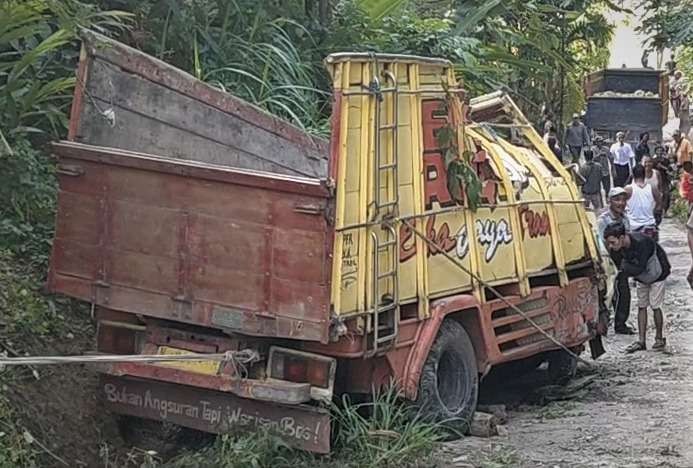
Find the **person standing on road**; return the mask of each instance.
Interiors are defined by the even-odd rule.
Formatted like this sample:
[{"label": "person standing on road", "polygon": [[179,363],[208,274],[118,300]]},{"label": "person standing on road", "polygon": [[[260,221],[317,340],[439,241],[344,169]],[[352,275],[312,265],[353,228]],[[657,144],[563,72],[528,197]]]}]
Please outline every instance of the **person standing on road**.
[{"label": "person standing on road", "polygon": [[595,159],[601,168],[601,183],[606,201],[608,204],[608,196],[611,186],[611,162],[609,156],[609,148],[605,145],[602,137],[598,136],[594,138],[592,151]]},{"label": "person standing on road", "polygon": [[688,91],[687,89],[681,92],[681,96],[679,102],[679,130],[685,135],[687,135],[691,128],[690,117],[690,101],[688,95]]},{"label": "person standing on road", "polygon": [[544,112],[544,116],[543,129],[544,134],[549,133],[550,129],[555,127],[554,126],[553,119],[553,113],[547,110]]},{"label": "person standing on road", "polygon": [[[615,284],[615,292],[612,299],[612,304],[615,312],[614,317],[614,330],[616,334],[623,334],[630,335],[634,334],[634,330],[627,325],[630,312],[631,294],[627,276],[619,272],[616,277]],[[604,239],[604,233],[607,226],[614,223],[619,222],[623,224],[626,230],[630,230],[629,221],[625,213],[628,196],[624,188],[618,187],[613,187],[608,194],[608,209],[599,216],[597,225],[600,236]],[[621,255],[617,252],[610,251],[610,255],[612,259],[617,266],[621,264]]]},{"label": "person standing on road", "polygon": [[648,306],[653,311],[656,333],[653,350],[660,350],[665,348],[666,342],[663,336],[663,318],[662,307],[665,289],[665,279],[669,276],[671,269],[666,253],[656,241],[650,237],[637,233],[628,233],[622,223],[618,222],[607,225],[604,235],[609,250],[620,253],[622,258],[619,267],[619,271],[629,277],[634,277],[637,283],[638,313],[638,326],[639,340],[626,348],[626,352],[630,353],[646,349],[647,315]]},{"label": "person standing on road", "polygon": [[689,141],[682,133],[679,129],[675,129],[673,133],[674,144],[674,149],[678,167],[682,166],[684,162],[693,160],[693,150]]},{"label": "person standing on road", "polygon": [[627,184],[632,172],[632,170],[635,154],[630,144],[625,141],[625,134],[622,132],[617,132],[617,141],[611,146],[610,151],[615,173],[614,176],[614,186],[623,187]]},{"label": "person standing on road", "polygon": [[659,172],[660,184],[659,190],[662,196],[662,210],[661,208],[662,217],[666,214],[670,206],[671,200],[671,194],[673,174],[669,158],[666,156],[665,148],[661,146],[657,146],[655,149],[655,156],[653,160],[653,168]]},{"label": "person standing on road", "polygon": [[556,151],[554,150],[561,150],[557,141],[557,135],[555,127],[552,126],[551,125],[543,136],[545,143],[553,150],[555,155]]},{"label": "person standing on road", "polygon": [[556,137],[549,134],[546,140],[546,142],[549,147],[554,154],[558,159],[558,160],[562,162],[562,151],[556,139]]},{"label": "person standing on road", "polygon": [[[693,162],[689,161],[683,162],[683,171],[679,187],[681,197],[688,202],[688,218],[686,224],[688,245],[693,260]],[[692,263],[687,276],[687,281],[690,287],[693,289],[693,262]]]},{"label": "person standing on road", "polygon": [[644,182],[652,187],[653,193],[659,193],[660,201],[659,206],[655,208],[654,215],[656,226],[658,227],[661,223],[663,215],[663,203],[664,198],[662,177],[660,171],[655,168],[653,159],[649,156],[644,156],[642,160],[642,164],[645,170],[645,175]]},{"label": "person standing on road", "polygon": [[679,116],[680,102],[680,96],[679,91],[680,85],[682,81],[682,72],[677,70],[674,73],[673,77],[670,81],[669,85],[670,99],[672,109],[676,118],[680,117]]},{"label": "person standing on road", "polygon": [[636,165],[633,169],[633,183],[624,188],[628,195],[627,210],[631,232],[638,232],[657,240],[657,230],[656,226],[655,213],[661,206],[661,197],[658,191],[650,185],[645,182],[645,168],[641,165]]},{"label": "person standing on road", "polygon": [[651,156],[649,145],[648,146],[649,138],[649,132],[644,132],[639,135],[639,141],[635,148],[635,160],[636,164],[641,164],[642,158],[645,156]]},{"label": "person standing on road", "polygon": [[593,154],[591,150],[587,149],[583,153],[586,162],[580,167],[579,172],[584,180],[582,187],[582,195],[583,193],[585,207],[588,208],[591,206],[596,210],[602,209],[601,184],[602,170],[600,164],[594,161],[593,160]]},{"label": "person standing on road", "polygon": [[579,114],[575,113],[571,123],[565,130],[564,144],[567,145],[571,154],[573,164],[578,164],[582,149],[590,146],[590,140],[588,130],[580,120]]}]

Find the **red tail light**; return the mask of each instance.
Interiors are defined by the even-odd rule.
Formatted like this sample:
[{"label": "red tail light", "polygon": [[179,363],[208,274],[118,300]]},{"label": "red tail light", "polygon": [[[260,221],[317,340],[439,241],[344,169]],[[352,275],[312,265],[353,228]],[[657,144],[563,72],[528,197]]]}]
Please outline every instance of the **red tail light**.
[{"label": "red tail light", "polygon": [[286,348],[271,347],[268,362],[268,377],[276,379],[300,383],[311,383],[311,393],[315,399],[329,399],[332,395],[336,365],[336,359]]}]

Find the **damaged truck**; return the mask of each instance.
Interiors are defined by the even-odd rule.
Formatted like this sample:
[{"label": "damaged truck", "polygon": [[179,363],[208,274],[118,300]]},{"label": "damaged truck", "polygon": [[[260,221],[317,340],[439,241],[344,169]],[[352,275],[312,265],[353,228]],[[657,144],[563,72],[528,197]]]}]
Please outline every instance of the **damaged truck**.
[{"label": "damaged truck", "polygon": [[[89,302],[97,325],[96,351],[107,354],[199,354],[199,361],[110,363],[99,367],[101,396],[107,408],[126,417],[162,421],[211,433],[268,428],[298,448],[324,453],[330,450],[331,421],[327,403],[338,394],[362,394],[392,384],[431,418],[464,426],[475,412],[479,381],[496,365],[522,360],[549,361],[549,372],[558,377],[575,371],[576,357],[597,334],[599,278],[602,262],[586,210],[569,175],[507,95],[493,94],[468,101],[447,60],[409,56],[359,53],[332,54],[325,60],[333,85],[330,139],[321,139],[137,50],[93,33],[85,33],[67,139],[52,146],[58,161],[59,201],[48,283],[50,290]],[[230,359],[210,361],[204,355],[227,353]]]}]

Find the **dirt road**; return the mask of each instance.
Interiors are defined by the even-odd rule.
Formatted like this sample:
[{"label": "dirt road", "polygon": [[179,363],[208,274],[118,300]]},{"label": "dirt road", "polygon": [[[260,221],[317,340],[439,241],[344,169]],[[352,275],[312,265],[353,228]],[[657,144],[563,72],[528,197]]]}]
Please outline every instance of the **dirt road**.
[{"label": "dirt road", "polygon": [[[571,399],[538,405],[536,395],[545,378],[540,369],[509,387],[486,397],[508,404],[509,410],[508,435],[484,439],[472,437],[446,444],[444,450],[449,466],[511,467],[693,467],[693,316],[690,312],[693,304],[693,293],[684,279],[691,262],[684,230],[673,220],[664,220],[660,241],[672,264],[672,274],[668,280],[664,310],[665,330],[669,349],[665,352],[648,351],[629,355],[624,353],[625,347],[634,340],[632,336],[610,335],[606,341],[608,353],[598,360],[595,371],[581,367],[578,376],[594,375],[596,381]],[[633,302],[630,322],[635,325],[637,313]],[[648,347],[652,344],[654,329],[648,331]]]}]

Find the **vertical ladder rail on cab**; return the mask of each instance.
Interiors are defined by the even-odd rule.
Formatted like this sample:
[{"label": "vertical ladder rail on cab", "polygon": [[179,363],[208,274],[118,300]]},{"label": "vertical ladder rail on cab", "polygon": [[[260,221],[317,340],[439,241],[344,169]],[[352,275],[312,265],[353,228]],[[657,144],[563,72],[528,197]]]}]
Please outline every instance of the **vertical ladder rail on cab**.
[{"label": "vertical ladder rail on cab", "polygon": [[[374,146],[373,209],[371,217],[370,233],[373,253],[372,262],[373,268],[371,328],[371,335],[366,328],[364,336],[364,358],[375,356],[393,347],[398,334],[400,316],[398,274],[399,267],[398,256],[398,231],[395,225],[395,221],[398,215],[399,193],[397,132],[398,122],[398,85],[395,73],[389,70],[378,70],[377,57],[373,56],[373,80],[370,84],[369,89],[375,99],[374,132]],[[380,123],[387,94],[392,98],[392,121]],[[390,132],[391,136],[389,147],[391,151],[389,156],[383,151],[381,138],[386,132]],[[375,230],[379,228],[384,235],[383,241]],[[389,260],[381,263],[381,253]],[[381,87],[380,74],[384,79],[385,87]],[[381,282],[386,283],[385,290],[381,289]],[[384,113],[387,121],[387,107]],[[389,87],[387,81],[393,83]]]}]

